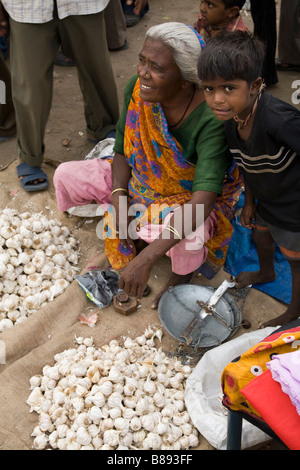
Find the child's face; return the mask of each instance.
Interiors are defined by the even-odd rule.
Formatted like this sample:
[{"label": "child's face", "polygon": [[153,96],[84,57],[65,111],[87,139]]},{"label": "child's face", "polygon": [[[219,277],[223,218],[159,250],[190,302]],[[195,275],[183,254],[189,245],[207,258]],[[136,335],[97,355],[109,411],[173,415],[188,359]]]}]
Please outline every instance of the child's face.
[{"label": "child's face", "polygon": [[237,79],[229,81],[226,81],[222,78],[218,78],[210,81],[203,81],[202,84],[206,101],[209,107],[218,119],[225,121],[230,119],[237,115],[238,115],[240,119],[245,119],[251,110],[252,108],[253,102],[257,94],[256,90],[253,86],[254,82],[250,87],[245,80]]},{"label": "child's face", "polygon": [[203,22],[208,25],[214,26],[218,26],[224,24],[233,17],[231,9],[226,9],[224,2],[221,0],[210,0],[212,1],[205,0],[201,0],[200,5],[200,11],[202,18]]}]

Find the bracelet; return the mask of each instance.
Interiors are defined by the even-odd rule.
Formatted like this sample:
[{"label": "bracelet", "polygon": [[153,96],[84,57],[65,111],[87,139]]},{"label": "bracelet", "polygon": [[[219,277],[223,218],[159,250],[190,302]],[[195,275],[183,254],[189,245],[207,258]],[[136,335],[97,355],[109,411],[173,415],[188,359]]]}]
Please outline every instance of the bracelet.
[{"label": "bracelet", "polygon": [[118,189],[114,189],[111,193],[111,196],[115,193],[119,191],[127,192],[126,193],[126,194],[128,193],[127,189],[123,188],[116,188]]},{"label": "bracelet", "polygon": [[164,228],[167,230],[168,230],[178,237],[181,241],[182,239],[182,238],[177,230],[173,227],[169,225]]}]

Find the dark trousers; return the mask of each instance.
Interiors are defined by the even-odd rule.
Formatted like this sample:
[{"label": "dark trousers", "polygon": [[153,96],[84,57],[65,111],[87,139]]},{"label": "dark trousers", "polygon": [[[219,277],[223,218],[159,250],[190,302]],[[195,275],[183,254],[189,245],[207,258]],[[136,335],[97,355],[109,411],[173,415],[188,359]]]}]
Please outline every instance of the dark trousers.
[{"label": "dark trousers", "polygon": [[279,28],[279,40],[278,45],[279,57],[283,63],[286,63],[292,65],[300,65],[300,0],[282,0],[281,5]]},{"label": "dark trousers", "polygon": [[124,46],[126,39],[126,23],[124,14],[120,0],[110,0],[105,10],[105,20],[107,37],[107,41],[109,50],[114,50]]},{"label": "dark trousers", "polygon": [[263,70],[263,78],[267,86],[278,82],[278,79],[275,64],[275,59],[277,39],[276,18],[276,7],[275,0],[251,0],[251,13],[254,25],[254,33],[266,46],[266,53]]},{"label": "dark trousers", "polygon": [[109,131],[115,128],[119,115],[119,108],[117,91],[107,44],[104,17],[104,12],[90,15],[70,16],[60,20],[55,16],[53,20],[42,24],[33,24],[16,22],[10,18],[10,42],[12,91],[17,123],[17,134],[20,159],[32,166],[40,166],[43,160],[44,148],[44,134],[49,115],[52,102],[53,74],[53,66],[57,51],[60,45],[64,54],[75,61],[84,102],[84,111],[88,134],[96,139],[103,139]]},{"label": "dark trousers", "polygon": [[[0,50],[0,78],[1,82],[0,107],[0,137],[13,137],[16,133],[16,128],[15,115],[14,108],[12,100],[11,85],[11,77],[10,72],[4,60]],[[4,95],[2,98],[2,94]]]}]

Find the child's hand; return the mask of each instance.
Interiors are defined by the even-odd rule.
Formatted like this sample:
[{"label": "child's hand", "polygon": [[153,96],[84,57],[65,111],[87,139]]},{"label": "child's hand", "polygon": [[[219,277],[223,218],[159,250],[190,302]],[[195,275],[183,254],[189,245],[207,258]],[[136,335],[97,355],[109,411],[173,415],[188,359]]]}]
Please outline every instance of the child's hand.
[{"label": "child's hand", "polygon": [[256,224],[255,223],[255,219],[256,207],[257,206],[248,204],[243,207],[240,217],[241,222],[242,226],[250,229],[255,228]]}]

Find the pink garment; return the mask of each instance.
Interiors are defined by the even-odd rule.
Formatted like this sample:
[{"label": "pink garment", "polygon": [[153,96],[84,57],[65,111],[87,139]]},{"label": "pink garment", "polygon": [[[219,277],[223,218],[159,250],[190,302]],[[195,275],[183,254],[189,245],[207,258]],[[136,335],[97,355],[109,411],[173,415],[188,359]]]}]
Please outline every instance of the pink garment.
[{"label": "pink garment", "polygon": [[[110,196],[112,189],[112,183],[111,164],[105,159],[96,158],[89,160],[64,162],[56,169],[53,180],[56,191],[57,204],[60,211],[64,211],[75,206],[81,206],[96,201],[99,205],[110,204]],[[185,238],[169,250],[166,254],[171,258],[172,270],[175,274],[183,275],[191,273],[197,269],[205,262],[208,251],[207,247],[204,245],[213,235],[216,224],[216,217],[213,211],[203,224],[187,238]],[[138,233],[140,238],[149,243],[158,237],[170,220],[171,214],[166,216],[162,225],[154,224],[150,224],[142,227]]]},{"label": "pink garment", "polygon": [[65,162],[59,165],[54,174],[53,180],[56,191],[56,197],[59,211],[64,211],[72,207],[84,205],[96,201],[99,205],[103,204],[110,203],[110,196],[112,189],[112,181],[111,164],[105,159],[94,158],[89,160]]},{"label": "pink garment", "polygon": [[[185,275],[195,271],[197,269],[205,262],[207,256],[208,250],[204,244],[212,237],[216,224],[216,216],[212,211],[210,215],[202,225],[187,238],[183,238],[180,242],[171,248],[171,249],[165,254],[171,258],[172,268],[172,272],[181,275]],[[168,214],[161,225],[155,224],[144,225],[138,233],[140,238],[149,243],[156,239],[168,224],[172,214]]]},{"label": "pink garment", "polygon": [[277,381],[281,385],[282,391],[290,397],[291,401],[296,408],[298,414],[300,415],[300,350],[291,353],[279,354],[274,356],[271,361],[266,364],[268,368],[272,374],[272,378]]}]

